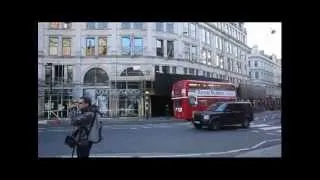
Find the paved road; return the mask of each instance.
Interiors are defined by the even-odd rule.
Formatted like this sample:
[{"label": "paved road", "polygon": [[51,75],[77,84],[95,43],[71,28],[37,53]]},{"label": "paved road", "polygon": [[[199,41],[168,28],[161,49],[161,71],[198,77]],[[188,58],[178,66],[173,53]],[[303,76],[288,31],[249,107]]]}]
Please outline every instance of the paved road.
[{"label": "paved road", "polygon": [[[92,151],[93,156],[97,155],[110,156],[132,156],[132,154],[147,156],[162,155],[166,156],[170,154],[178,157],[182,154],[192,154],[192,156],[198,156],[211,152],[211,156],[227,157],[236,155],[237,153],[248,150],[265,147],[277,144],[281,144],[281,123],[279,114],[275,114],[266,119],[264,115],[260,117],[257,116],[249,129],[244,129],[237,127],[227,127],[219,131],[201,130],[196,130],[190,122],[170,123],[146,124],[124,124],[104,125],[103,135],[104,139],[102,143],[93,146]],[[67,156],[71,154],[71,149],[64,145],[63,141],[65,137],[72,129],[67,126],[46,126],[38,128],[38,157]]]}]

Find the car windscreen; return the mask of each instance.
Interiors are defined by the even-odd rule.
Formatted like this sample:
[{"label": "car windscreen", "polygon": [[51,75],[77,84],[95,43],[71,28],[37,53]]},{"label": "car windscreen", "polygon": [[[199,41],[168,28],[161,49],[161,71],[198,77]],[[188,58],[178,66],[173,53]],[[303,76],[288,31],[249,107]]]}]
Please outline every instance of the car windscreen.
[{"label": "car windscreen", "polygon": [[227,105],[228,104],[224,103],[222,104],[215,109],[215,111],[219,112],[223,112],[227,106]]}]

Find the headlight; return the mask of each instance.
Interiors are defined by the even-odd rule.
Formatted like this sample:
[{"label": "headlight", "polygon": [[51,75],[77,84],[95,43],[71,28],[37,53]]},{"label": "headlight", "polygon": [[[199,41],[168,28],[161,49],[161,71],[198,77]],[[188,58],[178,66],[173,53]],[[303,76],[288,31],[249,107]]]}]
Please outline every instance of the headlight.
[{"label": "headlight", "polygon": [[209,120],[209,115],[204,115],[204,117],[202,117],[206,120]]}]

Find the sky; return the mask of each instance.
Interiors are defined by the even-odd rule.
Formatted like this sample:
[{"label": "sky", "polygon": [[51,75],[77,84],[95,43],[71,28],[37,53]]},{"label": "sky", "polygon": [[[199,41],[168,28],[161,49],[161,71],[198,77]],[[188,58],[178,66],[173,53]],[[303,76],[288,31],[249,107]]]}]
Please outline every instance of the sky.
[{"label": "sky", "polygon": [[[264,50],[265,54],[272,55],[272,54],[276,54],[277,58],[281,58],[281,28],[281,22],[271,23],[263,22],[265,23],[245,23],[244,25],[247,30],[247,44],[249,47],[253,47],[254,45],[258,45],[258,49],[260,50]],[[273,30],[277,31],[273,34],[271,34],[272,29]]]}]

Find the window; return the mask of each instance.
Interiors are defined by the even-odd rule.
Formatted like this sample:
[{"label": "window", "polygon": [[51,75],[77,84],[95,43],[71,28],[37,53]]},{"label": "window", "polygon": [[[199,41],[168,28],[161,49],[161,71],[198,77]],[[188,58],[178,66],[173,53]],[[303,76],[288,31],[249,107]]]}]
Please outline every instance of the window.
[{"label": "window", "polygon": [[87,25],[87,29],[95,29],[95,23],[93,22],[88,22]]},{"label": "window", "polygon": [[258,67],[258,61],[255,61],[254,64],[255,67]]},{"label": "window", "polygon": [[122,50],[122,55],[130,55],[131,47],[130,37],[123,37],[121,38]]},{"label": "window", "polygon": [[55,65],[54,68],[54,81],[57,82],[63,82],[64,74],[64,70],[63,72],[64,68],[63,65]]},{"label": "window", "polygon": [[52,65],[45,65],[45,83],[48,84],[52,81]]},{"label": "window", "polygon": [[198,76],[199,72],[198,68],[197,70],[196,68],[196,76]]},{"label": "window", "polygon": [[227,62],[228,70],[231,71],[231,62],[230,58],[227,58]]},{"label": "window", "polygon": [[205,70],[204,72],[203,70],[203,76],[207,75],[206,74]]},{"label": "window", "polygon": [[220,58],[220,68],[223,69],[224,67],[224,63],[222,55]]},{"label": "window", "polygon": [[207,77],[210,77],[210,72],[207,72]]},{"label": "window", "polygon": [[172,74],[176,74],[176,66],[173,66],[172,69]]},{"label": "window", "polygon": [[207,30],[205,33],[206,44],[210,44],[209,33]]},{"label": "window", "polygon": [[189,36],[189,23],[184,23],[183,26],[183,35],[185,36]]},{"label": "window", "polygon": [[126,22],[124,23],[122,23],[121,26],[122,29],[130,29],[131,28],[131,24]]},{"label": "window", "polygon": [[162,72],[166,74],[170,73],[170,67],[168,66],[162,66]]},{"label": "window", "polygon": [[73,69],[72,65],[68,65],[67,68],[67,82],[69,82],[69,83],[73,81]]},{"label": "window", "polygon": [[201,39],[202,43],[205,43],[206,41],[206,33],[205,29],[201,29]]},{"label": "window", "polygon": [[189,73],[190,75],[194,75],[194,69],[193,68],[189,68]]},{"label": "window", "polygon": [[248,62],[248,66],[250,67],[251,66],[250,63],[250,59]]},{"label": "window", "polygon": [[134,40],[134,54],[137,55],[142,55],[143,53],[143,39],[138,37],[135,37]]},{"label": "window", "polygon": [[71,38],[62,38],[62,46],[63,56],[71,56]]},{"label": "window", "polygon": [[134,29],[143,29],[143,23],[134,23]]},{"label": "window", "polygon": [[61,23],[57,22],[52,22],[49,24],[49,28],[54,29],[59,29],[59,24]]},{"label": "window", "polygon": [[257,72],[255,72],[255,78],[258,79],[259,79],[259,73]]},{"label": "window", "polygon": [[191,58],[193,61],[196,60],[197,52],[197,47],[193,45],[192,44],[191,54]]},{"label": "window", "polygon": [[167,53],[168,57],[174,57],[174,41],[167,41]]},{"label": "window", "polygon": [[58,37],[49,37],[49,55],[58,55]]},{"label": "window", "polygon": [[99,22],[101,23],[97,23],[97,29],[106,29],[107,27],[107,23],[105,22]]},{"label": "window", "polygon": [[215,41],[215,45],[214,45],[217,50],[218,47],[218,37],[216,36],[214,36]]},{"label": "window", "polygon": [[107,54],[107,38],[103,37],[104,38],[99,38],[98,42],[99,50],[99,54],[98,52],[99,56],[106,56]]},{"label": "window", "polygon": [[184,44],[184,57],[186,60],[190,60],[190,45],[188,44]]},{"label": "window", "polygon": [[174,33],[174,23],[167,23],[166,26],[166,31],[172,33]]},{"label": "window", "polygon": [[218,49],[222,50],[222,40],[223,39],[219,38],[219,46],[220,48]]},{"label": "window", "polygon": [[196,28],[195,24],[190,24],[191,38],[196,39]]},{"label": "window", "polygon": [[215,66],[218,67],[219,67],[220,58],[217,54],[215,60]]},{"label": "window", "polygon": [[86,55],[89,56],[94,56],[95,54],[95,38],[87,38],[86,41]]},{"label": "window", "polygon": [[185,68],[184,69],[184,74],[187,74],[187,70],[189,69]]},{"label": "window", "polygon": [[204,49],[202,49],[201,57],[203,65],[204,64],[206,64],[206,57],[207,59],[206,54],[206,50]]},{"label": "window", "polygon": [[157,56],[159,56],[163,57],[164,55],[163,40],[161,40],[157,39],[156,42],[156,47],[157,51],[156,49]]},{"label": "window", "polygon": [[159,66],[157,64],[155,67],[155,73],[159,72]]},{"label": "window", "polygon": [[207,64],[210,65],[212,64],[211,53],[211,51],[208,51],[207,54]]},{"label": "window", "polygon": [[162,32],[163,30],[163,23],[156,23],[156,31],[158,31]]},{"label": "window", "polygon": [[71,23],[64,22],[62,25],[62,29],[70,29],[71,27]]},{"label": "window", "polygon": [[107,74],[103,69],[99,68],[93,68],[91,69],[87,72],[86,73],[84,77],[84,84],[104,84],[108,83],[109,78]]}]

